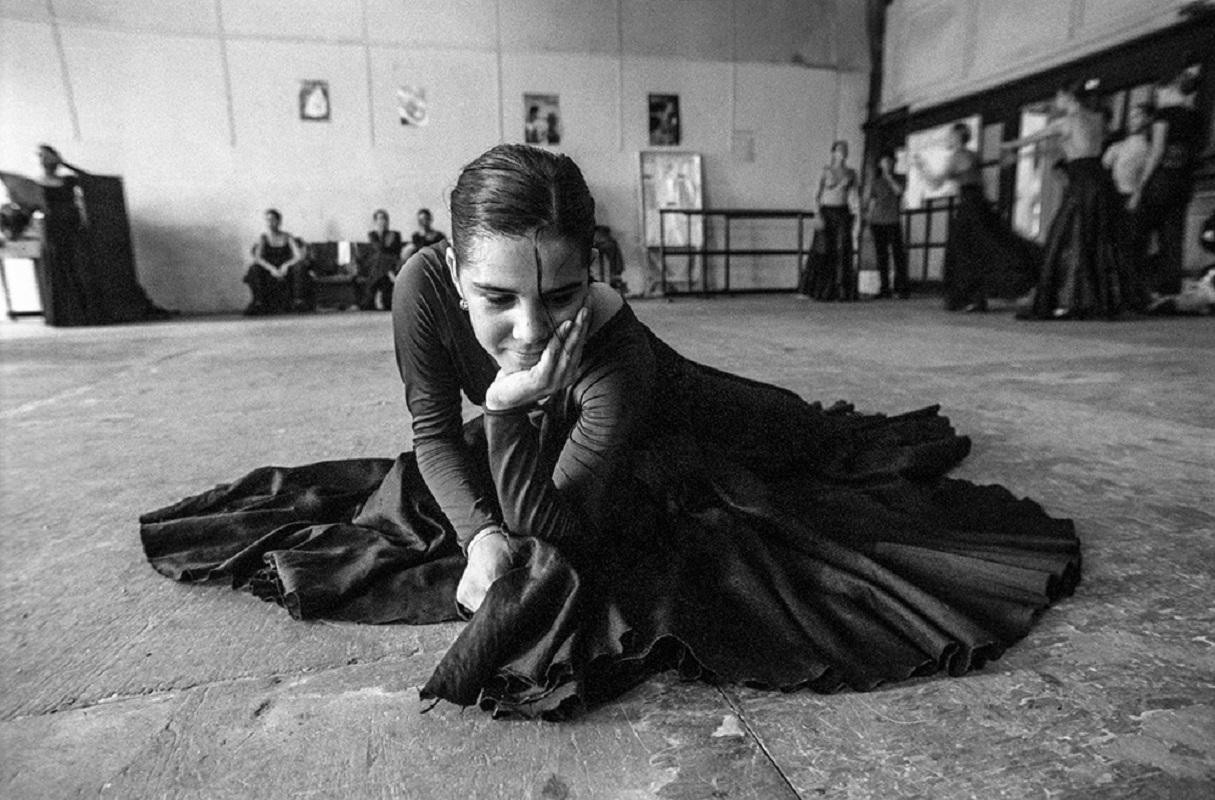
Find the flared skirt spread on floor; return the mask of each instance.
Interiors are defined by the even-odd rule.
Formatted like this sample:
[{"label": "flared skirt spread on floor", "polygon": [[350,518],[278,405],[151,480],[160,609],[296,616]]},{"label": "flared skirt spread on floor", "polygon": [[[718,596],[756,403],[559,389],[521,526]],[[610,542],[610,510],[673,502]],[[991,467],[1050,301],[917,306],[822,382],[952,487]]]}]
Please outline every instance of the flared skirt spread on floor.
[{"label": "flared skirt spread on floor", "polygon": [[[1073,525],[998,486],[982,486],[942,477],[970,448],[932,408],[896,417],[859,415],[842,404],[827,410],[809,407],[843,432],[815,467],[766,476],[705,451],[689,437],[658,440],[636,454],[631,475],[621,483],[618,525],[592,548],[565,552],[537,538],[513,537],[514,568],[496,582],[423,689],[423,695],[509,714],[555,717],[606,700],[656,670],[677,667],[690,675],[768,687],[867,690],[885,682],[942,671],[955,675],[980,667],[1027,633],[1038,613],[1077,584],[1081,556]],[[323,462],[296,468],[268,467],[140,518],[145,555],[160,573],[181,581],[223,580],[283,606],[297,619],[323,618],[371,623],[426,623],[457,619],[455,588],[465,563],[453,533],[419,474],[411,452],[397,458]],[[465,429],[471,445],[484,448],[483,430],[476,420]]]}]

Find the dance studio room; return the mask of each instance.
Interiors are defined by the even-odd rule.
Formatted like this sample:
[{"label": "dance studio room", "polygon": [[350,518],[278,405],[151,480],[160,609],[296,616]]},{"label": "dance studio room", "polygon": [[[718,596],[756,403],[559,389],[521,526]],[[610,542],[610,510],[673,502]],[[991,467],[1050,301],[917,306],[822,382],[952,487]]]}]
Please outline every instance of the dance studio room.
[{"label": "dance studio room", "polygon": [[0,631],[0,796],[11,798],[527,798],[537,800],[700,798],[1205,798],[1215,796],[1215,37],[1214,0],[0,0]]}]

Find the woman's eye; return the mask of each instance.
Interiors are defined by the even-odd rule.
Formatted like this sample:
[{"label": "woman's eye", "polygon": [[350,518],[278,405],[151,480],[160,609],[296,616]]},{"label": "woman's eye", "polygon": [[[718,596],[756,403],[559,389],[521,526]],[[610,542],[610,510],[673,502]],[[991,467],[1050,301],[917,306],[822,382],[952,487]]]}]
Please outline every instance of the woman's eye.
[{"label": "woman's eye", "polygon": [[491,306],[500,307],[504,307],[510,305],[513,301],[513,297],[510,295],[505,295],[489,294],[484,296],[485,301]]},{"label": "woman's eye", "polygon": [[547,302],[554,306],[560,307],[570,304],[577,298],[578,294],[577,292],[570,292],[572,293],[561,294],[547,298]]}]

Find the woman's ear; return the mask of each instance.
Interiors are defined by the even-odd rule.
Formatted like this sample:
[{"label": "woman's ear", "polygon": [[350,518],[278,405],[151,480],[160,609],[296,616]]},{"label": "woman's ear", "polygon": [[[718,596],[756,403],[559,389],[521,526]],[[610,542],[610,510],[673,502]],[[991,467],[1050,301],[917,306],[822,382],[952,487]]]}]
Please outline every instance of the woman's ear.
[{"label": "woman's ear", "polygon": [[465,300],[461,287],[458,274],[458,267],[456,255],[453,248],[449,246],[445,251],[445,258],[449,271],[452,282],[461,300]]}]

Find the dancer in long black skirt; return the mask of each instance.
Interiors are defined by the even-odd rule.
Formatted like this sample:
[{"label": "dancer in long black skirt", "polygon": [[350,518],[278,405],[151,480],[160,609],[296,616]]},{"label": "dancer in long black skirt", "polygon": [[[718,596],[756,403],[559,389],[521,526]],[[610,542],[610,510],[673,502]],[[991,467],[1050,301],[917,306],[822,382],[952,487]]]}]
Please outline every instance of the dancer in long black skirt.
[{"label": "dancer in long black skirt", "polygon": [[1067,183],[1058,209],[1049,226],[1043,261],[1037,284],[1017,316],[1037,319],[1112,318],[1141,303],[1136,301],[1128,251],[1129,243],[1125,211],[1109,173],[1102,166],[1101,159],[1105,125],[1104,115],[1090,107],[1091,96],[1080,83],[1059,88],[1053,102],[1060,115],[1037,133],[1001,144],[1002,149],[1010,150],[1052,139],[1058,141],[1066,160]]},{"label": "dancer in long black skirt", "polygon": [[957,188],[957,206],[949,228],[944,265],[945,306],[948,311],[986,312],[988,299],[995,297],[1009,299],[1020,297],[1032,287],[1038,273],[1041,256],[1037,247],[1011,230],[991,207],[983,192],[979,154],[968,146],[971,136],[970,128],[965,123],[956,123],[949,131],[950,153],[942,171],[933,172],[918,155],[912,161],[930,186],[939,187],[947,181],[953,181]]},{"label": "dancer in long black skirt", "polygon": [[817,211],[816,229],[799,288],[799,297],[830,301],[836,300],[849,301],[858,299],[857,277],[854,268],[854,229],[856,217],[852,206],[859,205],[857,172],[847,165],[848,143],[841,140],[833,143],[830,163],[823,168],[815,198]]},{"label": "dancer in long black skirt", "polygon": [[[685,360],[643,325],[616,291],[587,279],[593,259],[594,202],[578,167],[566,156],[523,145],[499,145],[465,167],[451,195],[453,242],[423,249],[406,264],[397,283],[393,308],[397,358],[413,423],[415,450],[396,459],[325,462],[297,468],[270,467],[141,518],[144,549],[155,569],[180,580],[223,579],[285,606],[295,617],[414,623],[454,619],[459,605],[473,614],[421,693],[508,714],[557,716],[606,700],[657,669],[678,667],[690,675],[783,688],[864,689],[915,675],[976,670],[1024,636],[1043,609],[1077,585],[1081,555],[1073,524],[1000,487],[944,478],[971,446],[933,406],[890,418],[807,402],[789,391]],[[461,393],[485,411],[474,423],[461,424]]]}]

